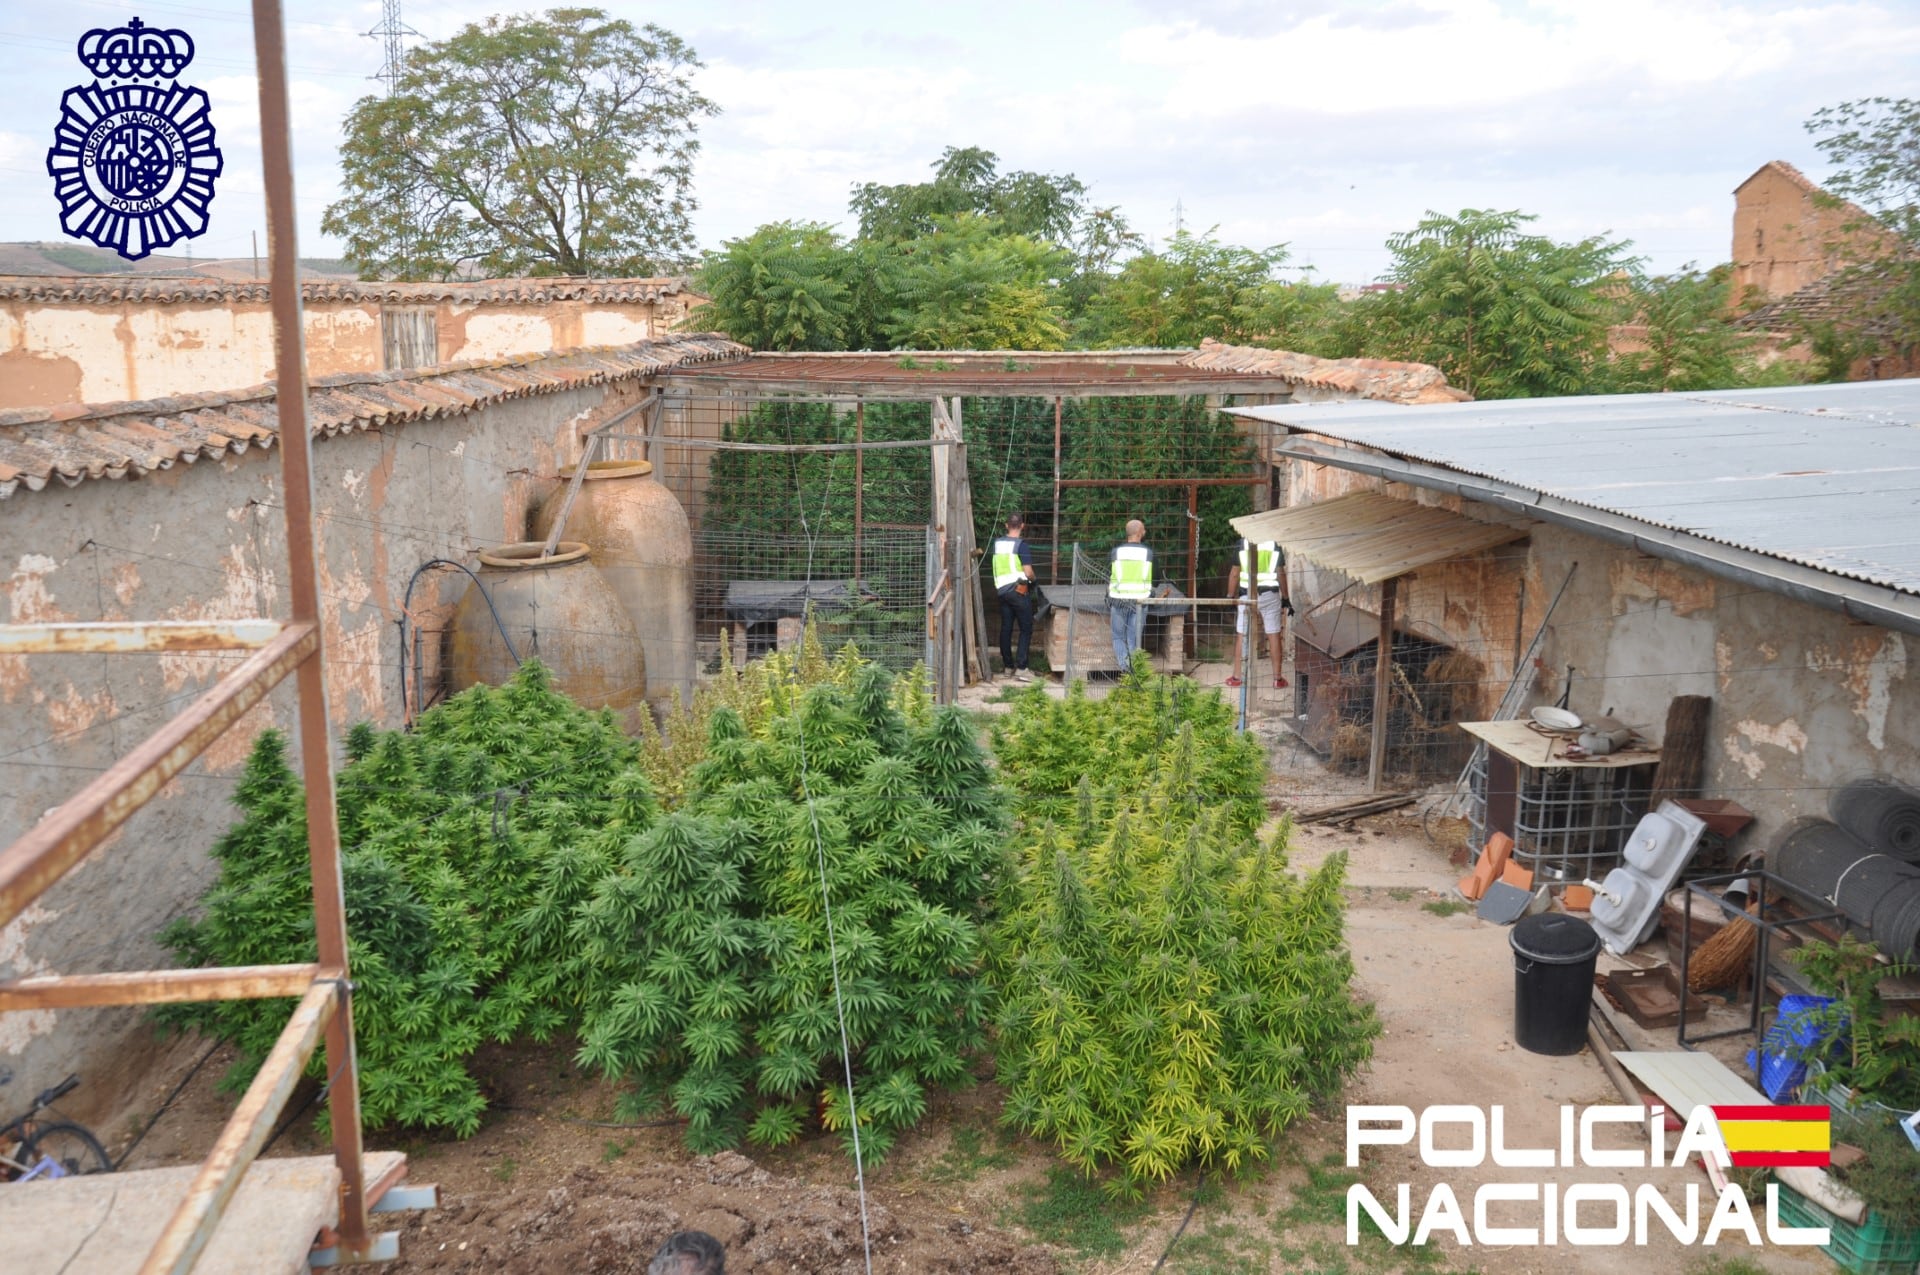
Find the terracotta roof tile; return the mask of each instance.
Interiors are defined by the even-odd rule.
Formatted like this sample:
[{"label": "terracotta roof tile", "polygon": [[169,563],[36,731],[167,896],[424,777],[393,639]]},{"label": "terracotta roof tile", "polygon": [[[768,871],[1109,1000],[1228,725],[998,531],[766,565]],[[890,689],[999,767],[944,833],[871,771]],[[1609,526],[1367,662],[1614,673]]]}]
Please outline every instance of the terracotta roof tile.
[{"label": "terracotta roof tile", "polygon": [[1180,360],[1184,366],[1230,372],[1261,374],[1306,387],[1350,392],[1364,398],[1406,404],[1466,401],[1472,396],[1447,385],[1445,375],[1433,365],[1373,359],[1325,359],[1293,352],[1204,341],[1198,351]]},{"label": "terracotta roof tile", "polygon": [[[272,385],[233,391],[195,394],[128,403],[0,410],[0,497],[12,496],[21,486],[36,492],[56,481],[70,486],[91,478],[113,478],[246,451],[251,445],[271,446],[278,436]],[[360,431],[376,425],[460,415],[498,401],[653,375],[671,367],[744,358],[747,349],[717,334],[666,337],[627,345],[390,373],[334,375],[313,381],[308,398],[309,424],[318,438]]]},{"label": "terracotta roof tile", "polygon": [[[514,305],[572,301],[606,304],[650,303],[676,295],[704,301],[682,276],[621,279],[533,278],[425,283],[389,283],[374,281],[302,281],[303,303],[474,304]],[[145,304],[150,305],[252,302],[265,303],[271,298],[266,282],[116,276],[0,276],[0,299],[71,305]]]}]

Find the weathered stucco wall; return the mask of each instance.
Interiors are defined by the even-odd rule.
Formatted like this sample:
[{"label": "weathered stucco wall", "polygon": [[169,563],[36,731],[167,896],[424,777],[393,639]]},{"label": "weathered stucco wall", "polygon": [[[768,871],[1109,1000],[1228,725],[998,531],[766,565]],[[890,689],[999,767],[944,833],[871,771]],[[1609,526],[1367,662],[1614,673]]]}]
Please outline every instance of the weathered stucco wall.
[{"label": "weathered stucco wall", "polygon": [[[430,557],[468,561],[476,548],[524,538],[529,510],[556,485],[556,465],[577,456],[579,430],[633,403],[642,390],[638,379],[489,404],[470,413],[323,439],[313,449],[331,721],[337,735],[358,719],[396,725],[400,715],[397,618],[410,575]],[[17,494],[0,506],[0,617],[13,621],[274,616],[286,614],[284,532],[278,449],[253,448],[241,456],[159,471],[132,481],[90,481]],[[206,850],[233,818],[227,794],[258,730],[293,723],[290,683],[163,792],[130,826],[0,934],[0,976],[149,968],[172,963],[154,937],[162,925],[190,908],[213,874]],[[234,656],[202,655],[0,657],[0,845],[13,839],[204,689]],[[95,1081],[150,1037],[131,1011],[78,1010],[0,1015],[0,1059],[19,1079],[11,1092],[30,1092],[75,1070]],[[428,629],[443,623],[467,582],[458,572],[425,576],[413,603]]]},{"label": "weathered stucco wall", "polygon": [[1856,206],[1823,196],[1806,178],[1788,166],[1774,162],[1763,167],[1737,189],[1732,229],[1731,258],[1733,265],[1731,292],[1734,303],[1739,305],[1750,291],[1766,301],[1790,295],[1847,265],[1870,258],[1888,246],[1888,233]]},{"label": "weathered stucco wall", "polygon": [[[271,314],[266,301],[68,303],[0,297],[0,408],[118,402],[265,384],[274,378]],[[407,303],[408,310],[432,309],[439,361],[489,360],[543,352],[622,344],[668,335],[700,299],[683,292],[648,301],[553,300],[539,303],[443,300],[428,307]],[[385,370],[381,301],[342,301],[321,299],[303,306],[310,376]]]},{"label": "weathered stucco wall", "polygon": [[[1424,568],[1407,580],[1401,609],[1413,629],[1483,657],[1493,681],[1502,684],[1544,618],[1548,621],[1542,654],[1530,674],[1530,705],[1556,701],[1573,666],[1570,706],[1582,714],[1612,713],[1660,742],[1671,698],[1688,693],[1713,699],[1705,795],[1733,798],[1757,814],[1746,844],[1764,847],[1792,818],[1824,812],[1829,788],[1867,774],[1885,772],[1920,779],[1920,677],[1908,677],[1908,639],[1900,634],[1553,525],[1537,524],[1525,545]],[[1289,503],[1314,503],[1356,490],[1373,490],[1493,521],[1503,516],[1490,506],[1324,466],[1290,462]],[[1328,599],[1348,584],[1344,577],[1296,565],[1296,602]],[[1372,610],[1378,606],[1378,589],[1354,586],[1343,600]],[[1567,590],[1549,619],[1546,609],[1564,582]]]}]

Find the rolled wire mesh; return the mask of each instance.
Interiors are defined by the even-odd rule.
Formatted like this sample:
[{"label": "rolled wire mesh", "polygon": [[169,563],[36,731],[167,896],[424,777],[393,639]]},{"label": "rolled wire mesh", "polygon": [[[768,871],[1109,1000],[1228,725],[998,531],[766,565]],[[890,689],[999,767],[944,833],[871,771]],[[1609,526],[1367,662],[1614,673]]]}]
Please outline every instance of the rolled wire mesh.
[{"label": "rolled wire mesh", "polygon": [[1888,777],[1878,776],[1849,783],[1833,791],[1829,798],[1829,812],[1834,822],[1874,849],[1910,862],[1920,861],[1920,791]]}]

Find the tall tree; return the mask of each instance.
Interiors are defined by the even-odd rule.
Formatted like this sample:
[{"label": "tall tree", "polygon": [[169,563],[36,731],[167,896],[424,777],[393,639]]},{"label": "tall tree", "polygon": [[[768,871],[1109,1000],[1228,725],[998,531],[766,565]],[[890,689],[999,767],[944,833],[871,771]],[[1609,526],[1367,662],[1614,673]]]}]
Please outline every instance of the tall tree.
[{"label": "tall tree", "polygon": [[1524,231],[1534,216],[1518,212],[1466,209],[1454,217],[1430,211],[1415,228],[1386,241],[1395,259],[1390,278],[1405,285],[1404,291],[1375,294],[1355,304],[1369,351],[1439,365],[1452,383],[1481,398],[1569,394],[1589,389],[1606,356],[1607,327],[1617,312],[1615,275],[1634,272],[1639,264],[1626,243],[1596,237],[1565,244]]},{"label": "tall tree", "polygon": [[1055,284],[1065,265],[1065,252],[1021,234],[1010,234],[990,217],[962,214],[934,219],[933,231],[904,245],[895,306],[887,330],[895,348],[1044,350],[1062,348],[1068,335]]},{"label": "tall tree", "polygon": [[1843,376],[1854,359],[1896,354],[1911,364],[1920,345],[1920,99],[1876,97],[1844,102],[1818,111],[1804,125],[1836,171],[1825,183],[1831,195],[1861,204],[1893,236],[1889,239],[1856,235],[1843,228],[1849,249],[1878,243],[1865,257],[1848,268],[1833,290],[1839,314],[1823,317],[1803,333],[1828,373]]},{"label": "tall tree", "polygon": [[1062,244],[1068,243],[1082,214],[1087,187],[1071,174],[999,173],[997,154],[977,147],[948,147],[933,165],[934,177],[930,182],[899,184],[862,183],[854,186],[849,208],[858,219],[861,238],[904,242],[932,233],[939,218],[969,214],[991,218],[1004,233]]},{"label": "tall tree", "polygon": [[1689,267],[1674,274],[1637,281],[1622,300],[1622,318],[1644,330],[1638,347],[1614,356],[1607,370],[1606,387],[1617,392],[1657,392],[1723,389],[1753,383],[1757,370],[1754,363],[1755,338],[1729,322],[1729,271],[1725,266],[1705,273]]},{"label": "tall tree", "polygon": [[698,276],[699,287],[710,299],[697,318],[702,326],[722,331],[758,350],[836,350],[848,348],[849,331],[854,327],[856,256],[831,228],[821,223],[782,222],[764,225],[749,236],[725,242],[721,250],[709,254]]},{"label": "tall tree", "polygon": [[1230,343],[1280,345],[1299,350],[1316,344],[1322,317],[1334,303],[1334,289],[1282,282],[1277,272],[1288,256],[1285,245],[1256,249],[1222,243],[1212,231],[1200,236],[1181,230],[1163,247],[1130,257],[1090,304],[1080,339],[1091,346],[1193,346],[1208,338]]},{"label": "tall tree", "polygon": [[341,151],[346,197],[328,208],[321,228],[346,240],[348,255],[364,277],[446,277],[470,266],[488,274],[634,274],[678,267],[691,251],[692,172],[698,121],[718,109],[691,86],[691,72],[701,65],[690,47],[665,29],[610,18],[598,8],[559,8],[540,16],[494,17],[411,52],[405,72],[391,96],[362,98],[349,112]]}]

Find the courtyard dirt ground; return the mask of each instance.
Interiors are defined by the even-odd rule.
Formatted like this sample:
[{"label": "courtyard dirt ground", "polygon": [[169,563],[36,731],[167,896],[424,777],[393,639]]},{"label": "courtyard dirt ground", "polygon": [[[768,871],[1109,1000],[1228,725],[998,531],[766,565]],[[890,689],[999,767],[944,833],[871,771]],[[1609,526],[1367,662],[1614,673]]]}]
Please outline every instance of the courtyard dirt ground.
[{"label": "courtyard dirt ground", "polygon": [[[1515,1180],[1514,1171],[1426,1170],[1407,1149],[1371,1149],[1358,1171],[1344,1167],[1344,1111],[1338,1105],[1288,1130],[1269,1166],[1238,1181],[1185,1176],[1138,1203],[1115,1203],[1061,1170],[1046,1148],[998,1127],[999,1094],[984,1066],[975,1087],[936,1098],[928,1119],[865,1177],[876,1272],[1086,1272],[1441,1271],[1654,1273],[1835,1270],[1818,1251],[1750,1250],[1738,1239],[1706,1251],[1657,1240],[1642,1249],[1461,1248],[1451,1238],[1397,1251],[1376,1236],[1345,1245],[1345,1187],[1363,1180],[1383,1199],[1408,1182],[1416,1212],[1442,1174],[1472,1213],[1471,1190],[1482,1180]],[[408,1152],[413,1182],[441,1184],[442,1208],[387,1221],[402,1228],[400,1271],[637,1273],[670,1230],[698,1226],[728,1242],[730,1272],[861,1272],[859,1206],[848,1157],[824,1137],[776,1152],[694,1157],[671,1125],[624,1126],[614,1118],[615,1089],[578,1073],[566,1048],[488,1049],[476,1063],[494,1103],[482,1131],[462,1143],[376,1133],[368,1144]],[[1372,1061],[1350,1085],[1347,1103],[1505,1105],[1510,1145],[1547,1146],[1557,1142],[1558,1107],[1619,1101],[1593,1056],[1541,1057],[1512,1044],[1513,975],[1507,932],[1451,907],[1458,829],[1442,828],[1436,845],[1409,811],[1343,827],[1296,829],[1291,859],[1302,870],[1347,851],[1350,942],[1359,993],[1374,1002],[1383,1027]],[[214,1084],[228,1057],[217,1050],[135,1152],[129,1168],[185,1162],[202,1154],[234,1100]],[[1280,697],[1264,690],[1256,699],[1254,726],[1273,743],[1273,805],[1323,806],[1361,789],[1359,780],[1329,773],[1279,725]],[[184,1040],[171,1045],[121,1110],[99,1124],[117,1150],[206,1048]],[[1695,1182],[1712,1205],[1702,1173],[1686,1170],[1545,1170],[1549,1181],[1654,1181],[1672,1198]],[[294,1123],[273,1154],[312,1154],[325,1148],[308,1118]],[[965,702],[983,714],[1000,711],[1005,684],[971,691]],[[1494,1224],[1536,1225],[1503,1204]],[[1636,1048],[1673,1048],[1670,1038],[1641,1037]],[[1201,667],[1201,680],[1218,681],[1225,669]],[[1642,1146],[1624,1133],[1608,1145]]]}]

